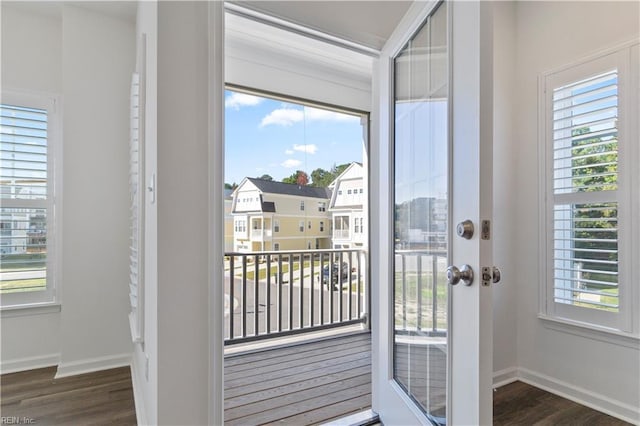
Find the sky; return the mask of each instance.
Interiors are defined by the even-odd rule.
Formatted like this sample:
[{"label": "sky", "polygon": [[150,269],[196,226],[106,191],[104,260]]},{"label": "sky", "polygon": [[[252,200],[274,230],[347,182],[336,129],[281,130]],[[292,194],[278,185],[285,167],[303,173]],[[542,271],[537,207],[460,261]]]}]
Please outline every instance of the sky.
[{"label": "sky", "polygon": [[240,183],[244,177],[257,177],[268,174],[278,181],[293,174],[297,170],[303,170],[309,174],[316,168],[330,169],[335,165],[356,161],[363,162],[363,150],[362,127],[358,116],[343,114],[317,108],[230,91],[225,92],[225,183]]}]

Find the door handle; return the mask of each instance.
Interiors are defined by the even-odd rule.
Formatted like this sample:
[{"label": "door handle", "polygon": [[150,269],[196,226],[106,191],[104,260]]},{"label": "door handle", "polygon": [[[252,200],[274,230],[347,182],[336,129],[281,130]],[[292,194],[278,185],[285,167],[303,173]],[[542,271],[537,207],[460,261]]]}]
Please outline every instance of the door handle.
[{"label": "door handle", "polygon": [[455,266],[449,266],[447,269],[447,280],[450,285],[455,285],[462,281],[466,286],[470,286],[473,282],[474,276],[473,270],[470,265],[464,264],[460,269]]}]

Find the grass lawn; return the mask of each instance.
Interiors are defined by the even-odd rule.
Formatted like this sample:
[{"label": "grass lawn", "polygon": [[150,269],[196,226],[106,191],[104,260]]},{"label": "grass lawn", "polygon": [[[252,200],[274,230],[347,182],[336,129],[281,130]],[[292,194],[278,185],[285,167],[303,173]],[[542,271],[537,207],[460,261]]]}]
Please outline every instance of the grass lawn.
[{"label": "grass lawn", "polygon": [[[404,286],[405,287],[406,307],[407,316],[406,321],[407,327],[417,327],[418,303],[418,274],[414,272],[406,272]],[[433,280],[431,271],[422,272],[421,281],[421,310],[422,314],[421,323],[422,328],[431,328],[432,324],[433,294],[432,284]],[[394,289],[396,310],[395,315],[396,326],[403,326],[403,314],[402,310],[403,294],[402,272],[397,272]],[[436,304],[438,312],[446,313],[447,309],[447,296],[448,288],[445,273],[438,273],[438,284],[436,288]],[[446,322],[438,325],[446,329]]]},{"label": "grass lawn", "polygon": [[[246,279],[250,281],[254,280],[255,276],[255,264],[248,264],[247,267]],[[262,266],[262,263],[258,273],[258,278],[261,280],[266,278],[267,274],[267,270],[266,265]],[[278,262],[272,262],[270,272],[272,276],[276,275],[278,271]],[[300,262],[293,262],[294,279],[299,278],[299,274],[294,273],[300,269]],[[284,261],[283,260],[281,272],[288,275],[289,271],[289,263]],[[319,271],[320,265],[320,261],[314,261],[314,272]],[[310,261],[304,261],[304,268],[310,268],[311,264]],[[242,273],[235,272],[235,277],[242,277]]]},{"label": "grass lawn", "polygon": [[46,278],[38,278],[34,279],[26,279],[20,280],[2,281],[0,284],[0,293],[5,294],[19,292],[34,291],[45,290],[46,286]]}]

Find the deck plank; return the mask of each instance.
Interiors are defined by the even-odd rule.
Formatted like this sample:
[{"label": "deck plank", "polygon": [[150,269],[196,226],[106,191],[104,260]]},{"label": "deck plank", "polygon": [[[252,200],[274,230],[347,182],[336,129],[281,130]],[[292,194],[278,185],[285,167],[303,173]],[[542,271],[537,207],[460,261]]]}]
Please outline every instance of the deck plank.
[{"label": "deck plank", "polygon": [[319,423],[325,420],[349,414],[371,406],[371,335],[359,333],[334,339],[246,354],[238,354],[225,358],[225,425],[258,425],[272,422],[293,425]]},{"label": "deck plank", "polygon": [[320,386],[305,389],[297,392],[291,393],[254,403],[242,405],[235,408],[225,409],[225,421],[228,421],[247,416],[262,413],[289,405],[300,404],[306,407],[307,402],[311,400],[328,397],[339,392],[365,385],[365,389],[370,391],[371,379],[371,374],[364,374],[351,378],[338,381]]},{"label": "deck plank", "polygon": [[305,342],[288,345],[284,347],[280,347],[261,350],[248,353],[244,353],[229,355],[225,356],[225,368],[237,365],[243,365],[252,362],[275,358],[276,359],[286,356],[293,355],[315,350],[321,348],[327,349],[331,347],[339,346],[353,342],[357,342],[370,343],[371,339],[370,333],[366,332],[362,332],[351,335],[332,338],[326,338],[321,340],[303,343]]},{"label": "deck plank", "polygon": [[286,354],[278,353],[278,356],[272,357],[262,357],[253,361],[249,361],[245,363],[225,366],[225,374],[230,374],[248,370],[252,371],[257,368],[264,368],[268,366],[281,364],[283,357],[288,361],[301,360],[308,360],[310,356],[315,356],[323,354],[332,354],[338,351],[343,351],[349,349],[370,349],[370,340],[357,340],[333,345],[320,346],[309,350],[301,350],[297,352]]},{"label": "deck plank", "polygon": [[282,370],[266,372],[264,373],[257,370],[255,374],[251,375],[246,375],[240,378],[229,380],[225,380],[225,390],[242,386],[252,386],[258,383],[271,381],[287,377],[294,377],[300,374],[331,368],[337,365],[344,364],[366,360],[370,363],[371,353],[366,351],[361,353],[350,354],[338,359],[331,359],[306,365],[300,365]]},{"label": "deck plank", "polygon": [[[251,415],[235,419],[227,422],[225,419],[225,425],[242,425],[263,424],[276,421],[280,421],[292,416],[298,417],[308,412],[315,411],[322,408],[329,407],[353,398],[370,394],[371,390],[371,383],[364,383],[366,384],[340,390],[330,394],[320,395],[316,397],[292,403],[288,405],[267,410]],[[308,423],[295,421],[291,423],[285,421],[290,424]],[[323,418],[326,415],[322,414]]]},{"label": "deck plank", "polygon": [[349,369],[335,373],[315,377],[297,382],[290,383],[280,386],[235,397],[225,397],[225,409],[230,409],[242,405],[271,399],[283,395],[300,392],[306,389],[313,388],[324,385],[333,383],[337,381],[366,374],[370,374],[371,370],[370,364]]},{"label": "deck plank", "polygon": [[361,354],[370,354],[370,347],[360,346],[350,348],[345,348],[339,347],[334,351],[328,352],[324,351],[316,352],[308,352],[306,357],[299,359],[292,359],[286,358],[277,363],[263,365],[259,365],[252,369],[230,372],[225,371],[225,380],[231,381],[245,377],[251,377],[255,378],[255,372],[259,371],[261,376],[271,372],[285,371],[292,371],[302,366],[309,366],[312,364],[320,364],[325,365],[327,361],[334,361],[344,359]]}]

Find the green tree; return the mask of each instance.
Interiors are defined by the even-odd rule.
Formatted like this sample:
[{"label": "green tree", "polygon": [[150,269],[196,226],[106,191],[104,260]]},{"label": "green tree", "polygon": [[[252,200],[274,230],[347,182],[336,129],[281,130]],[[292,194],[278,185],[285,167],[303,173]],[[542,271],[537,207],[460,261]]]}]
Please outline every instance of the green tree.
[{"label": "green tree", "polygon": [[283,183],[296,184],[303,186],[307,185],[309,181],[309,177],[306,172],[305,172],[301,170],[297,170],[296,172],[289,176],[284,178],[282,181]]},{"label": "green tree", "polygon": [[[617,248],[617,203],[612,202],[573,204],[574,232],[574,257],[581,260],[575,269],[582,269],[582,279],[586,287],[593,290],[608,288],[617,284]],[[573,130],[571,151],[572,161],[572,185],[574,192],[612,191],[617,189],[618,153],[617,131],[607,135],[593,136],[589,127]],[[616,263],[602,263],[607,261]]]},{"label": "green tree", "polygon": [[335,163],[331,171],[331,172],[333,175],[334,176],[333,179],[337,178],[340,174],[344,172],[351,164],[352,163],[346,163],[336,166]]},{"label": "green tree", "polygon": [[311,172],[311,185],[315,187],[326,187],[334,180],[334,176],[331,172],[321,168],[317,168]]}]

